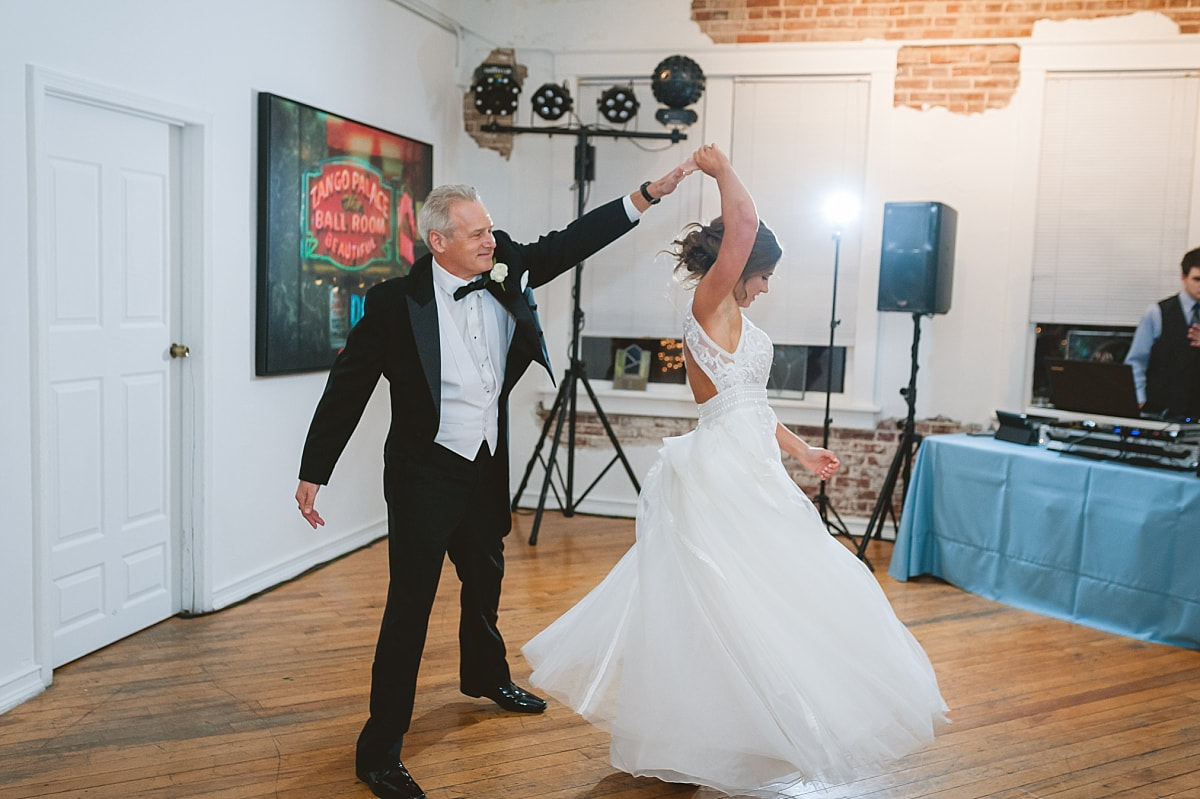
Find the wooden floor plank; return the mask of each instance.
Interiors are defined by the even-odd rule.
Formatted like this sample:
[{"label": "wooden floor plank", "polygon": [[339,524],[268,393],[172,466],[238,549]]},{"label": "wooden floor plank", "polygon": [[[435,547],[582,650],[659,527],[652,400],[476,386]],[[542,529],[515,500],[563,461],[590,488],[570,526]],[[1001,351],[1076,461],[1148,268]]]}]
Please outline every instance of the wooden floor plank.
[{"label": "wooden floor plank", "polygon": [[[386,589],[386,542],[379,542],[251,600],[207,617],[171,619],[57,670],[52,688],[0,717],[0,798],[164,799],[368,798],[353,772],[354,742],[366,710],[374,642]],[[789,795],[826,799],[1121,799],[1200,796],[1200,653],[1116,636],[1001,605],[928,578],[899,583],[885,575],[891,544],[872,541],[867,554],[894,609],[930,654],[953,719],[932,744],[873,775],[843,786],[797,787]],[[554,701],[542,716],[511,714],[458,692],[457,579],[448,564],[434,607],[412,730],[406,738],[405,761],[432,799],[653,799],[660,797],[718,798],[716,791],[621,774],[608,761],[608,736]],[[519,646],[592,588],[634,540],[630,520],[545,515],[537,547],[525,544],[531,516],[518,514],[506,550],[507,570],[501,620],[516,681],[529,677]]]}]

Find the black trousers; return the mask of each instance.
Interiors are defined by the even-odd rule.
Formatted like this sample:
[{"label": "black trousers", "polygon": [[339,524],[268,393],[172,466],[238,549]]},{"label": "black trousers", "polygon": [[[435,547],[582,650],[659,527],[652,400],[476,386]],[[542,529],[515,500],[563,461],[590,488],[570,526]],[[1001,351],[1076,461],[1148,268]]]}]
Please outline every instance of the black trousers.
[{"label": "black trousers", "polygon": [[505,646],[496,624],[504,568],[503,540],[511,525],[506,470],[489,452],[485,443],[471,462],[436,444],[427,462],[389,465],[385,481],[387,498],[390,583],[372,670],[370,716],[357,741],[357,767],[363,771],[399,755],[399,745],[412,720],[418,672],[433,604],[446,554],[450,556],[460,580],[460,686],[464,692],[479,693],[510,681]]}]

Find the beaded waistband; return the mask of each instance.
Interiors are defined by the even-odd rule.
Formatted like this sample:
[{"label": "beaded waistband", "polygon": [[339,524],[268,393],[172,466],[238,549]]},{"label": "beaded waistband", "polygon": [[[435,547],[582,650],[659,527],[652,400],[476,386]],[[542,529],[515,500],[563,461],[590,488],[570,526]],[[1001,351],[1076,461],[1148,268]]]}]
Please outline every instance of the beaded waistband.
[{"label": "beaded waistband", "polygon": [[761,386],[743,385],[721,391],[713,397],[698,406],[699,420],[702,424],[705,420],[711,420],[732,410],[744,407],[769,407],[766,388]]}]

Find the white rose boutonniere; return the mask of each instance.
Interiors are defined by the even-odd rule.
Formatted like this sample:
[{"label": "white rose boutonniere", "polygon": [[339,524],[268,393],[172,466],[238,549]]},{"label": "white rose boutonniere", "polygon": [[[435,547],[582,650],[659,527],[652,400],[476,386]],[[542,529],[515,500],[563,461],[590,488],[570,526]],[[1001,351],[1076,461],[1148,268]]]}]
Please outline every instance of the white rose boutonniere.
[{"label": "white rose boutonniere", "polygon": [[503,284],[508,275],[508,266],[502,262],[496,262],[493,266],[489,274],[489,277],[491,281],[499,283],[503,289]]}]

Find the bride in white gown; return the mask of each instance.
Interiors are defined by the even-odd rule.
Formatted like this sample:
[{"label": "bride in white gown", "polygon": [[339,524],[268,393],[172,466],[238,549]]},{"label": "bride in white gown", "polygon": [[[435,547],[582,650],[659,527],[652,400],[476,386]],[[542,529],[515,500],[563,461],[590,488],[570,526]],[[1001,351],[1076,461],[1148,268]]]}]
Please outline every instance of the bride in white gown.
[{"label": "bride in white gown", "polygon": [[754,204],[723,152],[709,144],[694,154],[696,167],[718,181],[722,216],[706,227],[697,225],[678,241],[680,266],[697,283],[683,323],[688,379],[699,406],[699,426],[687,435],[667,439],[644,483],[638,506],[635,543],[597,588],[522,648],[534,669],[531,682],[611,733],[611,763],[627,773],[712,787],[729,794],[775,795],[797,784],[830,784],[877,772],[881,764],[928,744],[947,710],[927,655],[899,620],[869,570],[829,533],[812,504],[781,465],[781,448],[825,480],[838,469],[838,459],[826,449],[811,447],[777,422],[764,390],[772,360],[772,341],[741,313],[766,287],[781,252],[773,233],[759,222]]}]

